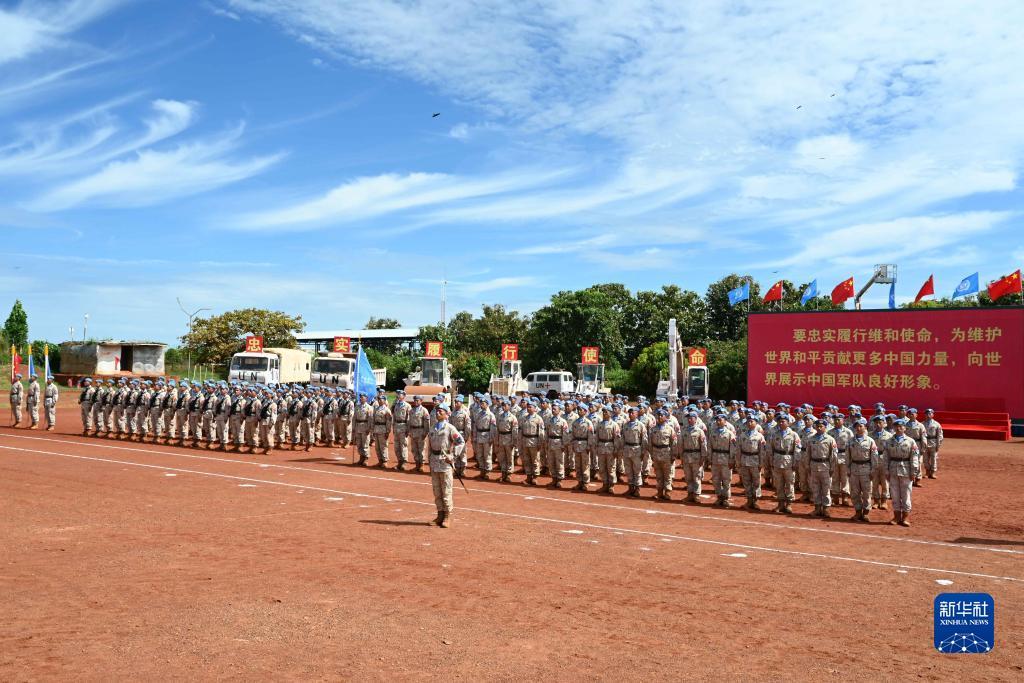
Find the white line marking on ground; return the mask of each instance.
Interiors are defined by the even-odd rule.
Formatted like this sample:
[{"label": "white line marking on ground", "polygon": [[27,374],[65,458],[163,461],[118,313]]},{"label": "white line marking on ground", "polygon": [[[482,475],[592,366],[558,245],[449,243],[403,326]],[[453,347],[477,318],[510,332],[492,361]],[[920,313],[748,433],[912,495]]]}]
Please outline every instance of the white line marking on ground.
[{"label": "white line marking on ground", "polygon": [[562,533],[580,535],[584,533],[582,530],[569,529],[571,530],[562,530]]},{"label": "white line marking on ground", "polygon": [[174,477],[179,476],[175,473],[166,473],[165,471],[164,476],[167,477]]},{"label": "white line marking on ground", "polygon": [[329,496],[324,498],[324,500],[329,501],[342,501],[345,499],[341,497],[331,497]]},{"label": "white line marking on ground", "polygon": [[725,557],[738,558],[744,558],[748,557],[746,553],[736,552],[738,553],[729,553],[721,554]]},{"label": "white line marking on ground", "polygon": [[649,547],[640,547],[639,550],[646,552],[650,552],[652,549]]},{"label": "white line marking on ground", "polygon": [[254,488],[257,486],[254,484],[239,484],[238,487],[247,488]]},{"label": "white line marking on ground", "polygon": [[947,586],[952,585],[954,582],[951,580],[942,579],[938,579],[937,578],[936,583],[940,585]]},{"label": "white line marking on ground", "polygon": [[[783,529],[805,532],[854,537],[898,543],[916,544],[1004,554],[1024,555],[1024,551],[903,537],[889,536],[817,526],[805,526],[747,519],[732,516],[726,512],[724,516],[648,509],[633,506],[560,497],[531,495],[530,498],[551,502],[651,514],[659,514],[705,521]],[[104,449],[146,453],[171,457],[186,458],[246,465],[263,465],[252,461],[162,450],[110,445],[93,441],[28,436],[0,432],[0,437],[80,445]],[[290,470],[421,486],[431,486],[431,482],[405,478],[326,470],[316,468],[277,464],[268,464],[270,468]],[[525,498],[524,494],[514,492],[472,487],[469,492]],[[459,496],[465,495],[460,489],[456,489]],[[702,498],[712,497],[701,493]]]},{"label": "white line marking on ground", "polygon": [[[672,539],[746,550],[753,550],[798,557],[824,559],[876,566],[1017,582],[1024,583],[1024,578],[1001,576],[964,571],[894,563],[830,554],[776,548],[652,531],[595,524],[583,522],[483,509],[465,507],[463,511],[508,518],[574,526],[635,535]],[[0,449],[26,453],[163,470],[170,469],[180,473],[187,473],[231,480],[249,482],[294,488],[299,488],[297,484],[181,468],[170,468],[165,466],[66,453],[30,449],[0,445]],[[394,502],[433,507],[435,502],[396,498],[365,493],[318,487],[305,486],[304,489]]]}]

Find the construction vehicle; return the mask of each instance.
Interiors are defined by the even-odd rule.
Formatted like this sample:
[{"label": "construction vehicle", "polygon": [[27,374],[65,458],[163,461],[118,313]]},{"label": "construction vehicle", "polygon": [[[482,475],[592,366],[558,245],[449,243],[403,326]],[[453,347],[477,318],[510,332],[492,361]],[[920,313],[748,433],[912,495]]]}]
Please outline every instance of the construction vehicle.
[{"label": "construction vehicle", "polygon": [[684,396],[692,400],[710,397],[709,375],[706,349],[683,347],[679,338],[675,318],[669,320],[668,335],[669,379],[659,381],[655,394],[657,398],[672,400]]},{"label": "construction vehicle", "polygon": [[589,396],[607,395],[611,393],[610,388],[604,385],[605,369],[604,363],[587,363],[589,364],[578,363],[578,377],[575,388],[575,392],[580,395]]},{"label": "construction vehicle", "polygon": [[528,393],[532,395],[555,398],[564,393],[572,393],[575,388],[573,375],[566,371],[551,371],[543,370],[528,374],[526,380]]},{"label": "construction vehicle", "polygon": [[421,396],[425,405],[432,407],[436,396],[440,393],[446,393],[450,398],[454,390],[458,391],[459,380],[452,380],[447,359],[443,357],[421,357],[419,367],[404,380],[406,395],[410,400],[415,396]]},{"label": "construction vehicle", "polygon": [[897,266],[894,264],[876,264],[874,274],[857,293],[854,300],[854,306],[855,310],[861,310],[861,298],[873,284],[892,284],[896,282],[897,276]]},{"label": "construction vehicle", "polygon": [[489,393],[493,396],[511,396],[528,392],[528,383],[522,376],[521,360],[505,360],[501,362],[500,374],[491,376],[489,386]]},{"label": "construction vehicle", "polygon": [[[313,360],[310,383],[314,385],[320,385],[348,389],[354,386],[357,352],[344,353],[338,352],[321,352]],[[372,369],[377,387],[385,386],[387,370],[383,369]]]},{"label": "construction vehicle", "polygon": [[228,379],[246,382],[264,384],[300,383],[304,384],[309,383],[311,370],[311,357],[308,352],[300,349],[274,348],[267,347],[260,351],[246,351],[234,354],[231,360]]}]

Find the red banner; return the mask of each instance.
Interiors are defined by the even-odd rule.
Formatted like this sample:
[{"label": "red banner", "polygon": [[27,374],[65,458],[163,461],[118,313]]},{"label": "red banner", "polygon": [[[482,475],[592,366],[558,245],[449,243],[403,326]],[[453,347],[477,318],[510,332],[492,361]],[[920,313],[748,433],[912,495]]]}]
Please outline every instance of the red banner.
[{"label": "red banner", "polygon": [[502,344],[501,349],[501,359],[504,361],[517,361],[519,358],[519,344]]},{"label": "red banner", "polygon": [[349,353],[351,350],[351,337],[333,337],[333,352],[340,353]]},{"label": "red banner", "polygon": [[687,362],[688,366],[706,366],[708,362],[708,353],[706,348],[700,347],[692,347],[687,350]]},{"label": "red banner", "polygon": [[443,355],[443,342],[439,341],[427,341],[425,347],[425,357],[436,358],[441,358]]},{"label": "red banner", "polygon": [[587,347],[582,347],[581,352],[581,363],[586,365],[591,364],[599,364],[599,347],[593,346],[589,346]]},{"label": "red banner", "polygon": [[263,336],[247,336],[246,339],[245,351],[248,352],[258,353],[263,351]]},{"label": "red banner", "polygon": [[903,403],[916,407],[955,411],[1008,412],[1013,417],[1024,417],[1024,308],[999,308],[933,309],[751,314],[748,319],[748,398],[776,402],[870,406],[880,400],[890,407]]}]

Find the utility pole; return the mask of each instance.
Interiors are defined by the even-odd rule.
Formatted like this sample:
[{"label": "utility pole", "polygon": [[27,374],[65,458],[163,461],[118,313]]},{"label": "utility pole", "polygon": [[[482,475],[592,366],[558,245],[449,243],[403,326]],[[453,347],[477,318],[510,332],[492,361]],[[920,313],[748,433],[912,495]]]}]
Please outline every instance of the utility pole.
[{"label": "utility pole", "polygon": [[87,341],[87,331],[89,316],[88,312],[84,315],[83,336],[83,342]]},{"label": "utility pole", "polygon": [[441,325],[444,326],[446,325],[446,290],[447,284],[446,275],[444,275],[441,285]]},{"label": "utility pole", "polygon": [[175,297],[181,311],[188,317],[189,342],[187,346],[187,374],[191,379],[191,336],[193,328],[193,320],[200,312],[212,310],[209,308],[200,308],[191,313],[188,312],[184,307],[179,298]]}]

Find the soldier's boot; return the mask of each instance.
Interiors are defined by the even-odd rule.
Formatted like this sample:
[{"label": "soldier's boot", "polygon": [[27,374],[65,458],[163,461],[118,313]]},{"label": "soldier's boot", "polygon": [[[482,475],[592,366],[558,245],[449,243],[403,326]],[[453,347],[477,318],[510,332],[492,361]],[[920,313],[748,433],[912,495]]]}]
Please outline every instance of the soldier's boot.
[{"label": "soldier's boot", "polygon": [[724,496],[722,498],[722,507],[725,508],[731,508],[733,507],[731,502],[729,498],[728,498]]},{"label": "soldier's boot", "polygon": [[405,463],[401,461],[399,461],[396,467],[396,471],[404,471],[405,469]]},{"label": "soldier's boot", "polygon": [[933,471],[931,471],[927,473],[927,478],[935,480],[937,477],[936,473]]},{"label": "soldier's boot", "polygon": [[693,492],[688,492],[685,501],[690,503],[697,502],[697,498],[695,493]]},{"label": "soldier's boot", "polygon": [[779,501],[775,507],[773,511],[773,512],[780,513],[780,514],[784,512],[785,506],[785,502],[783,501]]},{"label": "soldier's boot", "polygon": [[443,518],[444,513],[442,510],[438,510],[436,518],[430,522],[431,525],[440,526]]},{"label": "soldier's boot", "polygon": [[888,510],[888,505],[886,499],[883,498],[880,503],[879,505],[879,509],[884,510]]},{"label": "soldier's boot", "polygon": [[920,478],[915,478],[912,485],[914,487],[922,487],[921,483]]},{"label": "soldier's boot", "polygon": [[561,489],[561,481],[558,477],[554,478],[549,486],[553,489]]},{"label": "soldier's boot", "polygon": [[451,512],[442,512],[442,518],[440,524],[440,528],[449,528],[451,525]]},{"label": "soldier's boot", "polygon": [[508,483],[510,480],[510,474],[507,472],[503,471],[501,474],[500,478],[500,482],[503,483]]},{"label": "soldier's boot", "polygon": [[636,498],[640,498],[641,496],[640,486],[639,485],[635,485],[634,484],[632,497]]},{"label": "soldier's boot", "polygon": [[909,516],[910,513],[905,511],[901,513],[901,519],[899,523],[902,526],[906,527],[910,527]]},{"label": "soldier's boot", "polygon": [[809,493],[810,492],[805,491],[802,496],[801,498],[801,502],[811,502],[811,497]]},{"label": "soldier's boot", "polygon": [[792,510],[789,501],[785,501],[782,511],[785,514],[792,514]]},{"label": "soldier's boot", "polygon": [[365,456],[361,456],[357,462],[356,464],[360,466],[366,466],[367,464],[367,457]]},{"label": "soldier's boot", "polygon": [[478,480],[487,481],[489,480],[489,473],[486,471],[480,471],[476,477]]},{"label": "soldier's boot", "polygon": [[416,464],[416,471],[419,472],[423,472],[424,468],[424,463],[421,462]]},{"label": "soldier's boot", "polygon": [[581,480],[580,479],[574,488],[574,490],[584,491],[588,491],[588,488],[586,484]]},{"label": "soldier's boot", "polygon": [[861,510],[857,510],[852,518],[853,521],[860,521],[862,517],[862,513],[863,514]]},{"label": "soldier's boot", "polygon": [[463,478],[464,474],[464,467],[456,467],[455,470],[455,474],[456,478],[461,479]]},{"label": "soldier's boot", "polygon": [[820,516],[821,508],[821,506],[817,504],[814,505],[814,510],[812,514],[812,516]]},{"label": "soldier's boot", "polygon": [[264,455],[269,455],[272,449],[272,448],[268,446],[264,448]]},{"label": "soldier's boot", "polygon": [[604,482],[604,483],[601,489],[600,488],[601,493],[611,493],[613,484],[611,480]]},{"label": "soldier's boot", "polygon": [[830,518],[831,516],[829,512],[829,506],[822,506],[822,515],[820,515],[824,518]]}]

